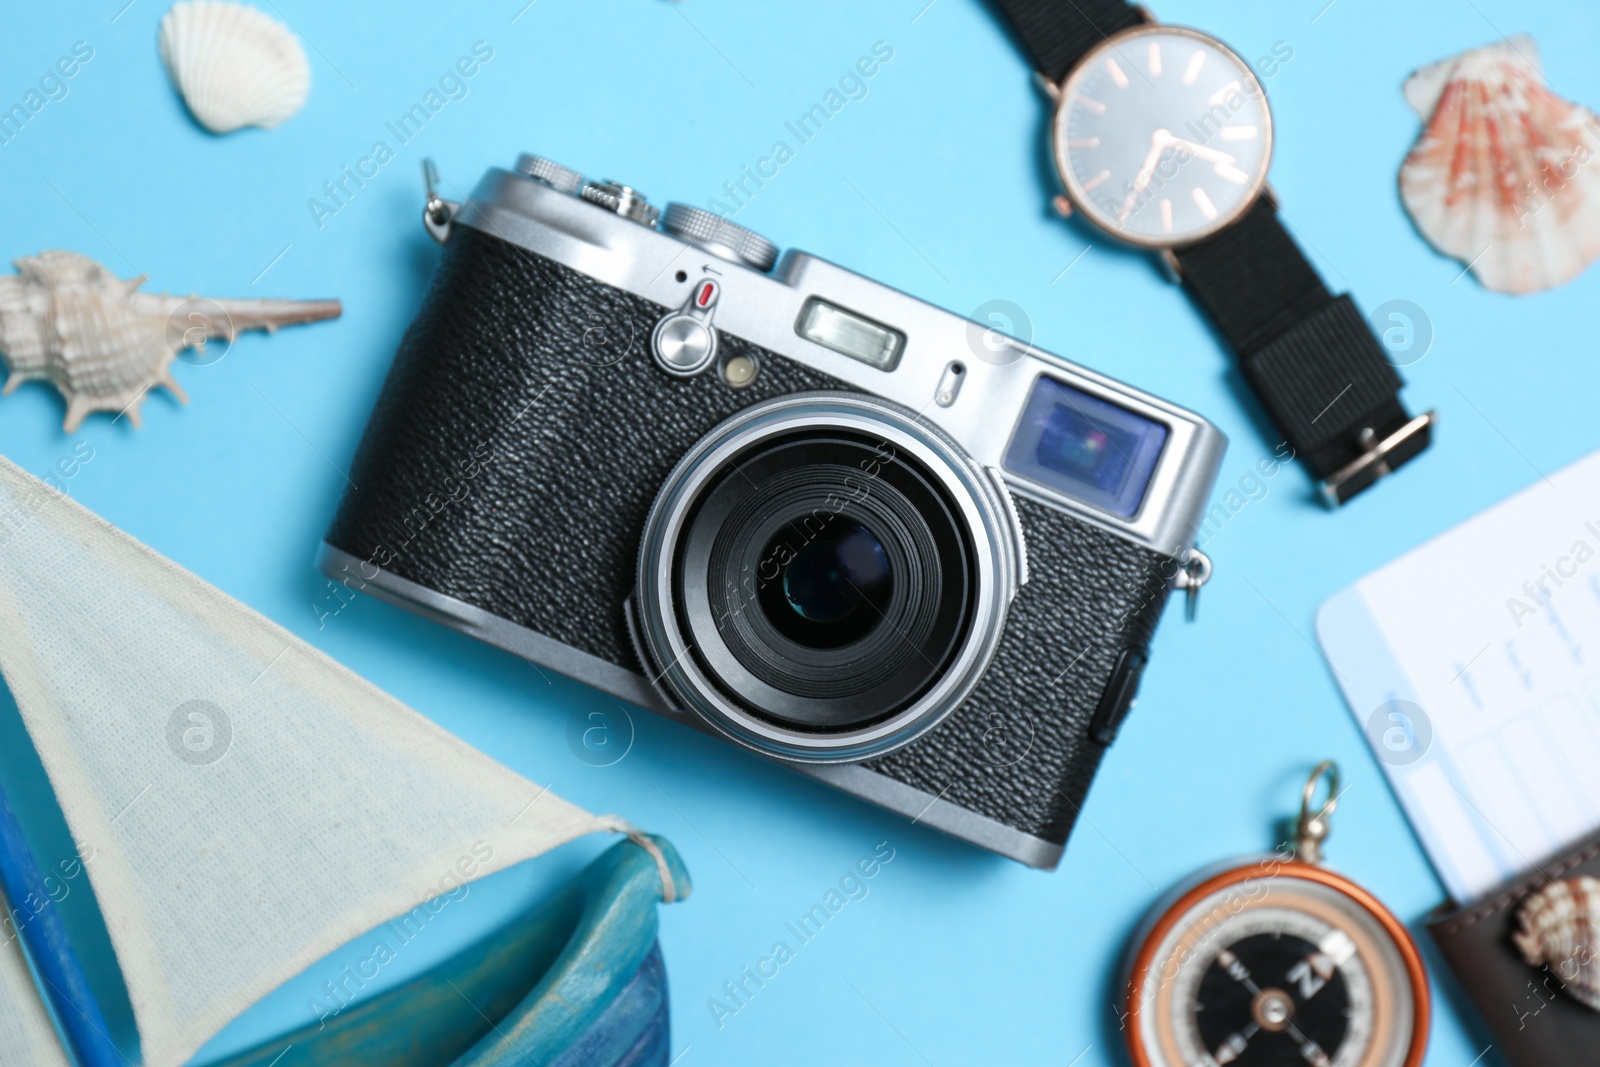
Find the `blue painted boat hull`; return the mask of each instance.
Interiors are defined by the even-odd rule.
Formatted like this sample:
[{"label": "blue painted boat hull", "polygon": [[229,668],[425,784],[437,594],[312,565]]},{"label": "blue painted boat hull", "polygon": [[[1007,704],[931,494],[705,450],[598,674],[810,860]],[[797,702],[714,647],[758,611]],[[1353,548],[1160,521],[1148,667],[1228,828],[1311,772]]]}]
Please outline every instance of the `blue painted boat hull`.
[{"label": "blue painted boat hull", "polygon": [[[348,1009],[323,1024],[313,1024],[224,1061],[219,1067],[329,1067],[360,1064],[396,1067],[666,1067],[670,1054],[669,998],[664,962],[656,939],[663,882],[654,858],[640,845],[624,840],[602,854],[560,892],[531,908],[509,924],[413,980]],[[691,880],[674,848],[664,839],[652,837],[671,871],[677,900],[688,896]]]}]

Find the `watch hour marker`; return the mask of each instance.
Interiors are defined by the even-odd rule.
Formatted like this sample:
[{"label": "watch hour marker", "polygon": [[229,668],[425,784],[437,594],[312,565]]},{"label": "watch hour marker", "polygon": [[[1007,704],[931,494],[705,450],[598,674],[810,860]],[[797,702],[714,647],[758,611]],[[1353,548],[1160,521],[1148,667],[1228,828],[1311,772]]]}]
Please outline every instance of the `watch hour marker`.
[{"label": "watch hour marker", "polygon": [[1256,126],[1250,125],[1223,126],[1220,130],[1220,135],[1223,140],[1238,141],[1254,139],[1259,132]]},{"label": "watch hour marker", "polygon": [[1194,84],[1207,58],[1206,51],[1196,48],[1183,74],[1183,84]]},{"label": "watch hour marker", "polygon": [[1163,231],[1168,233],[1172,232],[1173,226],[1172,204],[1170,199],[1164,198],[1160,201],[1160,212]]},{"label": "watch hour marker", "polygon": [[1109,169],[1105,169],[1087,181],[1083,183],[1082,189],[1086,192],[1092,190],[1105,182],[1111,177],[1111,173]]},{"label": "watch hour marker", "polygon": [[1218,211],[1203,189],[1196,187],[1191,192],[1192,198],[1198,207],[1208,220],[1215,220],[1218,216]]},{"label": "watch hour marker", "polygon": [[1149,46],[1149,72],[1152,77],[1160,77],[1162,70],[1162,63],[1160,47],[1159,43],[1152,41]]},{"label": "watch hour marker", "polygon": [[1125,88],[1129,83],[1128,77],[1114,58],[1108,57],[1105,64],[1108,72],[1114,83],[1120,88]]},{"label": "watch hour marker", "polygon": [[1243,185],[1249,181],[1249,176],[1244,172],[1226,163],[1219,162],[1214,165],[1214,172],[1225,179],[1236,184]]},{"label": "watch hour marker", "polygon": [[1099,137],[1090,137],[1092,138],[1070,139],[1065,142],[1066,148],[1098,148],[1101,144]]},{"label": "watch hour marker", "polygon": [[1106,112],[1106,107],[1103,103],[1088,97],[1080,95],[1076,98],[1081,105],[1096,113],[1102,114]]}]

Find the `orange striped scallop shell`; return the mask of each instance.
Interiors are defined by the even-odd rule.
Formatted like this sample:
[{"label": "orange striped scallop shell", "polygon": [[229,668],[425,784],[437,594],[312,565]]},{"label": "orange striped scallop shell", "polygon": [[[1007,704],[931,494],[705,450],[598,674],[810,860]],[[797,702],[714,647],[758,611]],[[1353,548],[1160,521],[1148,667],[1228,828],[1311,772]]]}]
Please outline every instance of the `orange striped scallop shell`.
[{"label": "orange striped scallop shell", "polygon": [[1525,35],[1469,52],[1418,71],[1405,84],[1406,99],[1426,122],[1423,132],[1402,166],[1399,181],[1401,197],[1417,228],[1438,250],[1466,262],[1485,288],[1520,295],[1560,285],[1580,274],[1600,253],[1600,121],[1594,113],[1549,91],[1542,76],[1536,44]]}]

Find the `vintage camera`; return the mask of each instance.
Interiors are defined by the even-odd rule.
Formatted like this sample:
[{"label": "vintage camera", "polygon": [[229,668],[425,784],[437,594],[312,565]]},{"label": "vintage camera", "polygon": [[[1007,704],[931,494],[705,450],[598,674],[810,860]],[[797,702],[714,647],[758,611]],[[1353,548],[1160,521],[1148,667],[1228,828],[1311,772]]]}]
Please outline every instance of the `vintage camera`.
[{"label": "vintage camera", "polygon": [[1097,766],[1136,693],[1149,642],[1170,589],[1197,589],[1210,564],[1189,546],[1226,443],[1201,417],[803,252],[789,252],[715,214],[675,203],[659,214],[637,191],[525,155],[514,171],[491,169],[463,205],[430,194],[424,223],[445,248],[429,291],[402,343],[359,447],[347,491],[318,556],[324,573],[617,696],[713,733],[853,794],[1035,867],[1054,868]]}]

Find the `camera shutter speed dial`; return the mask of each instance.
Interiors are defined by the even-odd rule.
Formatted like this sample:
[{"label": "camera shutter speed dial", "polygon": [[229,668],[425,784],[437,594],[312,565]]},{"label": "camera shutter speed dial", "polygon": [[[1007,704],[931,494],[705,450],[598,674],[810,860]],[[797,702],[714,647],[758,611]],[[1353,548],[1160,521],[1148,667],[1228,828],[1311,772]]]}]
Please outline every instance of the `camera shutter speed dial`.
[{"label": "camera shutter speed dial", "polygon": [[701,209],[679,203],[668,203],[661,220],[661,227],[671,234],[727,260],[745,265],[764,273],[770,271],[779,256],[777,246],[757,233]]},{"label": "camera shutter speed dial", "polygon": [[577,172],[559,163],[541,156],[523,153],[519,156],[516,165],[516,171],[539,181],[563,193],[578,194],[586,183],[584,177]]},{"label": "camera shutter speed dial", "polygon": [[664,316],[656,325],[651,336],[651,351],[659,366],[670,374],[680,377],[688,377],[699,373],[711,364],[717,352],[717,332],[711,321],[720,292],[719,283],[709,278],[704,278],[697,283],[683,307]]}]

